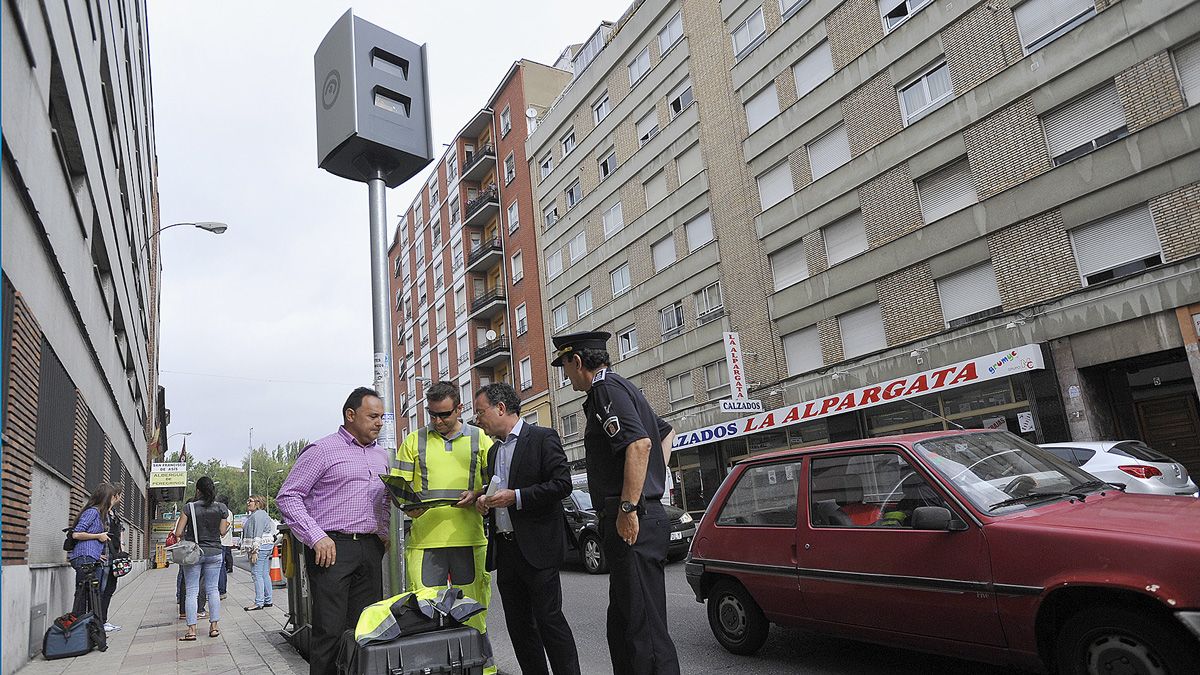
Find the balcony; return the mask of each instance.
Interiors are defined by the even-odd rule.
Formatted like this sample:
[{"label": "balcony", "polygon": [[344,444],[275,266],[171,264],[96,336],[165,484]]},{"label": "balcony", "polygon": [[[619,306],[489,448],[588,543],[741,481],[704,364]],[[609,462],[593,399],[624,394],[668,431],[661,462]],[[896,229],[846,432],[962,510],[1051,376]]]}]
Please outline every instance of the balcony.
[{"label": "balcony", "polygon": [[480,368],[493,368],[501,362],[506,361],[511,357],[511,351],[509,340],[505,337],[499,337],[501,338],[480,344],[475,350],[473,367]]},{"label": "balcony", "polygon": [[470,251],[466,264],[466,271],[480,273],[490,269],[503,260],[503,251],[501,242],[496,236],[491,239],[482,242]]},{"label": "balcony", "polygon": [[463,167],[462,180],[477,182],[486,176],[496,165],[496,158],[494,146],[490,143],[482,146],[466,156]]},{"label": "balcony", "polygon": [[482,226],[487,224],[491,218],[499,212],[500,206],[496,185],[490,185],[466,205],[463,222],[463,226]]},{"label": "balcony", "polygon": [[506,307],[506,295],[503,287],[497,287],[475,297],[471,301],[469,319],[488,319],[504,311]]}]

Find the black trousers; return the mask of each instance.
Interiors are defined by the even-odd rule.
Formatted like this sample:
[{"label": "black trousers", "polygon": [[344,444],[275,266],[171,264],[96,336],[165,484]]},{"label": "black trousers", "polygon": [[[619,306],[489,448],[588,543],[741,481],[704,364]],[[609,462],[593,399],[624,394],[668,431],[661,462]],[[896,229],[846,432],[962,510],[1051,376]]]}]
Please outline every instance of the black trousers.
[{"label": "black trousers", "polygon": [[362,611],[366,606],[383,599],[382,576],[382,560],[385,549],[381,540],[376,535],[358,535],[357,539],[334,533],[328,533],[336,545],[335,563],[329,567],[317,566],[315,550],[306,547],[306,570],[309,578],[312,601],[312,631],[309,643],[309,675],[335,675],[337,650],[343,632],[354,628]]},{"label": "black trousers", "polygon": [[109,607],[119,579],[108,570],[106,584],[101,594],[100,602],[101,606],[101,618],[104,622],[108,623],[108,617]]},{"label": "black trousers", "polygon": [[579,675],[581,671],[575,642],[571,629],[562,612],[562,594],[558,567],[539,569],[530,565],[522,554],[516,541],[494,534],[493,542],[497,573],[497,586],[502,598],[505,622],[521,671],[525,675],[548,675],[547,656],[554,675]]},{"label": "black trousers", "polygon": [[616,509],[607,510],[600,520],[604,549],[610,571],[609,605],[607,616],[607,636],[614,675],[679,675],[680,669],[676,649],[668,633],[666,616],[665,575],[664,571],[669,541],[669,521],[660,502],[654,501],[644,505],[645,513],[639,516],[639,535],[632,548],[623,541],[616,529]]}]

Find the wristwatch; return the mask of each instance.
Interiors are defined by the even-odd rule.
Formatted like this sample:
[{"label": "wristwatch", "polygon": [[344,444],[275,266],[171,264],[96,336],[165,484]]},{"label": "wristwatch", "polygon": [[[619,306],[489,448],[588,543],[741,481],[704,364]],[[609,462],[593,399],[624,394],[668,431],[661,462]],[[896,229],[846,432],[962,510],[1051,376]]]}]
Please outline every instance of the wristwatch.
[{"label": "wristwatch", "polygon": [[622,501],[620,504],[620,510],[624,513],[632,513],[636,511],[638,507],[638,504],[628,501]]}]

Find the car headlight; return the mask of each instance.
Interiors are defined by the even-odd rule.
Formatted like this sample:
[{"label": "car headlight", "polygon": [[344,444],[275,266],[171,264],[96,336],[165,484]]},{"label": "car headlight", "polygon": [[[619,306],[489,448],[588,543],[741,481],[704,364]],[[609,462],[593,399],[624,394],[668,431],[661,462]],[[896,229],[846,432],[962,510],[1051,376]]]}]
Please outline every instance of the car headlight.
[{"label": "car headlight", "polygon": [[688,523],[693,522],[693,518],[689,513],[685,512],[680,518],[680,522],[685,524]]}]

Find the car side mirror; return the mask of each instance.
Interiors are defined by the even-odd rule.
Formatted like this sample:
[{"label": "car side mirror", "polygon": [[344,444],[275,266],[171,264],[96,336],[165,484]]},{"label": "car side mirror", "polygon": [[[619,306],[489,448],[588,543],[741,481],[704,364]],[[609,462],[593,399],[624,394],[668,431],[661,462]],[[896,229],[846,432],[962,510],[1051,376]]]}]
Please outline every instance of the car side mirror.
[{"label": "car side mirror", "polygon": [[925,506],[915,508],[912,518],[912,527],[916,530],[949,531],[959,531],[967,529],[965,523],[955,518],[949,509],[937,506]]}]

